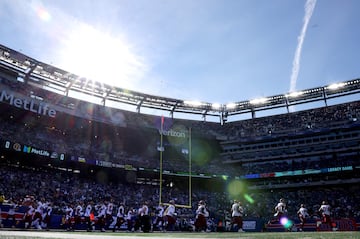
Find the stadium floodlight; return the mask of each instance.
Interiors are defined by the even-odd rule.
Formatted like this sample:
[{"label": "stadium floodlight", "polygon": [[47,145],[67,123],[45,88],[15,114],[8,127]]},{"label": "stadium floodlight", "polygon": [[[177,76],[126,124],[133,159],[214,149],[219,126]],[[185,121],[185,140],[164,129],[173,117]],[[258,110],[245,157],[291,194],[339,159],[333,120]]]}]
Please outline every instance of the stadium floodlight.
[{"label": "stadium floodlight", "polygon": [[332,84],[326,87],[327,88],[331,90],[335,90],[340,88],[346,85],[344,84],[346,83],[336,83]]},{"label": "stadium floodlight", "polygon": [[291,97],[291,98],[295,98],[304,94],[304,92],[300,91],[298,92],[292,92],[288,94],[284,95],[288,98]]},{"label": "stadium floodlight", "polygon": [[249,101],[250,104],[255,104],[253,105],[257,104],[261,104],[266,102],[269,100],[266,98],[257,98],[259,99],[254,99]]},{"label": "stadium floodlight", "polygon": [[66,83],[65,86],[67,88],[71,87],[69,86],[72,85],[72,81],[71,83],[70,81]]},{"label": "stadium floodlight", "polygon": [[138,100],[136,104],[139,108],[143,102],[143,100]]},{"label": "stadium floodlight", "polygon": [[26,75],[30,73],[32,71],[31,67],[27,67],[29,68],[26,68],[24,72]]},{"label": "stadium floodlight", "polygon": [[121,91],[117,91],[117,95],[120,96],[130,97],[131,98],[135,96],[129,91],[127,90],[119,90]]},{"label": "stadium floodlight", "polygon": [[185,104],[192,106],[198,107],[202,105],[203,105],[203,103],[199,101],[184,101],[184,105]]},{"label": "stadium floodlight", "polygon": [[189,150],[184,148],[181,150],[182,154],[188,155],[189,154]]},{"label": "stadium floodlight", "polygon": [[43,71],[43,67],[41,65],[37,65],[36,68],[37,71],[39,72]]},{"label": "stadium floodlight", "polygon": [[221,108],[221,104],[217,103],[214,103],[211,105],[212,109],[220,109]]},{"label": "stadium floodlight", "polygon": [[24,63],[24,65],[29,67],[31,64],[32,63],[28,60],[25,60]]},{"label": "stadium floodlight", "polygon": [[229,109],[234,109],[236,107],[236,103],[228,103],[227,105],[226,103],[226,108]]}]

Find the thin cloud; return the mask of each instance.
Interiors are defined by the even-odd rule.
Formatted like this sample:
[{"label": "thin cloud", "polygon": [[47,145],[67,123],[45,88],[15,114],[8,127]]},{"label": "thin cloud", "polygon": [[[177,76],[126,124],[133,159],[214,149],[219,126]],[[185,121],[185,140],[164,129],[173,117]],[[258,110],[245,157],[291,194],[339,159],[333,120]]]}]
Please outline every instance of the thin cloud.
[{"label": "thin cloud", "polygon": [[300,35],[299,35],[298,39],[298,43],[293,61],[292,74],[291,73],[290,88],[290,92],[292,92],[296,90],[296,85],[297,83],[300,66],[300,61],[303,43],[305,38],[308,25],[309,22],[311,18],[316,4],[316,0],[307,0],[305,6],[305,15],[303,20],[303,24]]}]

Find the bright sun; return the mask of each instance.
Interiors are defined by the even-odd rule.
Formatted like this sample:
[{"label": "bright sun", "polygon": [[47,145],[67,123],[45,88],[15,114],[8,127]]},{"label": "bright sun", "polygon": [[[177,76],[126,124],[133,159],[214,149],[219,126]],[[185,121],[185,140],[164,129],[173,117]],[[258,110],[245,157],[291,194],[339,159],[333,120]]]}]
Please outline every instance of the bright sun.
[{"label": "bright sun", "polygon": [[136,81],[140,79],[146,70],[146,66],[141,57],[135,54],[130,45],[125,40],[120,37],[113,37],[106,33],[99,31],[91,26],[79,23],[65,38],[63,46],[60,50],[60,61],[61,67],[68,71],[87,78],[114,86],[117,86],[128,89],[132,89],[136,85]]}]

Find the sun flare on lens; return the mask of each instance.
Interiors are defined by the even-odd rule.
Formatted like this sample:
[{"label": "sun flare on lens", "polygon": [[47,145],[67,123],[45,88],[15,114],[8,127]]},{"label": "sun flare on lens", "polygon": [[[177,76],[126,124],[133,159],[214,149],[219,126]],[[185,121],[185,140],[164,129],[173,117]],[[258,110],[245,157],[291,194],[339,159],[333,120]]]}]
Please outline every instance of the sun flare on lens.
[{"label": "sun flare on lens", "polygon": [[286,217],[282,217],[280,220],[280,223],[287,229],[291,228],[293,224],[293,222]]},{"label": "sun flare on lens", "polygon": [[248,194],[244,194],[244,198],[247,199],[245,200],[252,204],[255,202],[253,198],[249,195]]},{"label": "sun flare on lens", "polygon": [[140,79],[146,70],[146,66],[140,56],[135,54],[130,44],[125,41],[121,36],[114,37],[107,33],[98,30],[91,26],[81,23],[74,23],[74,26],[63,39],[63,47],[59,51],[61,66],[66,70],[86,78],[111,85],[129,89],[134,88],[136,81]]},{"label": "sun flare on lens", "polygon": [[238,197],[243,194],[243,193],[245,189],[245,185],[242,181],[238,180],[234,180],[229,183],[227,188],[228,192],[232,198]]}]

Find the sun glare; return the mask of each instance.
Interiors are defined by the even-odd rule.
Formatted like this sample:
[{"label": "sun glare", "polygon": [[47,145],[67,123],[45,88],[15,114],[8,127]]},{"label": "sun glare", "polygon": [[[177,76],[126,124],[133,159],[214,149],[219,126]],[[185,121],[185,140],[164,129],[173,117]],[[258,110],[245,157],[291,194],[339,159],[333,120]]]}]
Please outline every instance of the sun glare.
[{"label": "sun glare", "polygon": [[51,16],[49,12],[46,9],[42,8],[38,8],[37,10],[37,14],[40,19],[46,22],[49,22],[51,20]]},{"label": "sun glare", "polygon": [[130,45],[120,37],[113,37],[106,33],[100,31],[88,25],[79,23],[65,38],[62,49],[59,49],[60,61],[61,67],[68,71],[76,74],[80,76],[111,85],[128,89],[132,89],[137,81],[141,78],[146,68],[146,67],[141,58],[133,52]]}]

